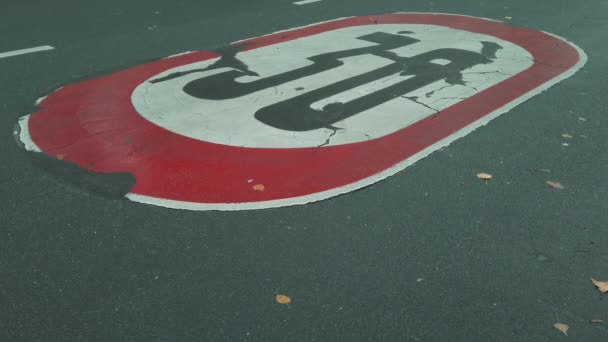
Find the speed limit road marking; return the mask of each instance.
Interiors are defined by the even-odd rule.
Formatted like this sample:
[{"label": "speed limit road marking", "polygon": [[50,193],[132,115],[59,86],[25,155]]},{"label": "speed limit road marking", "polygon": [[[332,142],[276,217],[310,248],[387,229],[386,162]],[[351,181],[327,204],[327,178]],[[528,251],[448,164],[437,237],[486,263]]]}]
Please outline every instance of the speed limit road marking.
[{"label": "speed limit road marking", "polygon": [[237,42],[215,50],[182,54],[62,88],[40,101],[41,111],[21,119],[19,137],[27,148],[54,156],[61,153],[63,160],[95,172],[130,172],[137,180],[127,197],[132,200],[167,207],[198,210],[234,210],[276,207],[313,202],[364,187],[394,174],[576,72],[587,61],[584,52],[564,39],[539,31],[508,26],[500,22],[465,16],[438,14],[403,13],[340,19]]}]

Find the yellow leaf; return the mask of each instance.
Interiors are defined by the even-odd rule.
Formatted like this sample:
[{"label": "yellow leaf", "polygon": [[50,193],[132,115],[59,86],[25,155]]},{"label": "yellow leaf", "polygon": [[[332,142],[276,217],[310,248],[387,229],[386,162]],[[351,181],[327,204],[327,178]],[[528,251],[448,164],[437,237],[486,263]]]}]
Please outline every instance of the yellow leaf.
[{"label": "yellow leaf", "polygon": [[477,174],[477,178],[484,180],[491,180],[493,177],[493,175],[486,173],[482,172]]},{"label": "yellow leaf", "polygon": [[571,134],[565,133],[561,135],[563,136],[561,137],[568,139],[572,139],[573,137]]},{"label": "yellow leaf", "polygon": [[593,283],[597,288],[600,292],[604,293],[608,293],[608,281],[599,281],[593,278],[591,278],[591,279]]},{"label": "yellow leaf", "polygon": [[257,184],[253,186],[252,189],[256,191],[264,192],[265,188],[266,187],[262,184]]},{"label": "yellow leaf", "polygon": [[555,323],[554,326],[557,330],[561,332],[565,335],[568,336],[567,331],[569,330],[569,326],[565,324],[561,323]]},{"label": "yellow leaf", "polygon": [[564,189],[564,186],[557,182],[551,181],[546,181],[546,185],[547,184],[552,187],[558,189]]},{"label": "yellow leaf", "polygon": [[276,298],[276,302],[280,304],[287,304],[291,303],[291,299],[289,296],[281,294],[277,294],[275,300]]}]

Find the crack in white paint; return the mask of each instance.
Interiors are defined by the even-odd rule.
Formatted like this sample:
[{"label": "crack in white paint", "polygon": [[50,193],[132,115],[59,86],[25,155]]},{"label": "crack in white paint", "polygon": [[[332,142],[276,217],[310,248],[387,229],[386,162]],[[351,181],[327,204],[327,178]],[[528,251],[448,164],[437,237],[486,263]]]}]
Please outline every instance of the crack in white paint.
[{"label": "crack in white paint", "polygon": [[406,96],[402,96],[402,97],[414,102],[423,106],[435,112],[435,114],[440,114],[441,112],[441,111],[428,105],[425,103],[419,101],[418,98],[419,97],[413,96],[410,97]]},{"label": "crack in white paint", "polygon": [[322,147],[330,144],[330,142],[332,138],[339,130],[342,130],[339,128],[335,128],[331,127],[333,128],[327,128],[332,130],[332,132],[324,143],[316,147]]}]

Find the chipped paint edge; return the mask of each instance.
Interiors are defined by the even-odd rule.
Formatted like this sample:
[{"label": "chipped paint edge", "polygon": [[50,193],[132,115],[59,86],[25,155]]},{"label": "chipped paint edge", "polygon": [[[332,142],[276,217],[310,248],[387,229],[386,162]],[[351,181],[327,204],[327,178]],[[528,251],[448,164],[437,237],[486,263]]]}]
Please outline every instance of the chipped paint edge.
[{"label": "chipped paint edge", "polygon": [[[13,133],[18,140],[18,141],[22,143],[22,147],[28,151],[38,152],[42,152],[42,151],[33,140],[29,132],[29,119],[31,115],[36,113],[31,113],[24,116],[20,117]],[[61,86],[50,92],[45,96],[41,97],[35,101],[35,106],[38,106],[48,97],[64,88],[64,86]]]},{"label": "chipped paint edge", "polygon": [[18,126],[19,130],[15,132],[15,134],[23,145],[24,148],[28,151],[39,152],[43,152],[35,143],[31,138],[29,131],[29,119],[31,114],[29,114],[18,119]]}]

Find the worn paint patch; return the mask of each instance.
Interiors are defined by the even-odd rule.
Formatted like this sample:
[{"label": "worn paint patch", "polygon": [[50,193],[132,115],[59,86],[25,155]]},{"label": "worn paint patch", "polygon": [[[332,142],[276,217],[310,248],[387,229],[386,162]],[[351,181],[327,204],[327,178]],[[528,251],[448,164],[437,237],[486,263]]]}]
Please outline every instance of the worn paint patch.
[{"label": "worn paint patch", "polygon": [[34,168],[38,169],[49,175],[64,186],[77,191],[82,191],[103,197],[114,199],[124,198],[128,194],[135,183],[135,179],[131,174],[118,172],[112,173],[100,173],[90,171],[70,163],[63,162],[65,156],[60,154],[54,159],[43,154],[35,153],[28,154]]}]

